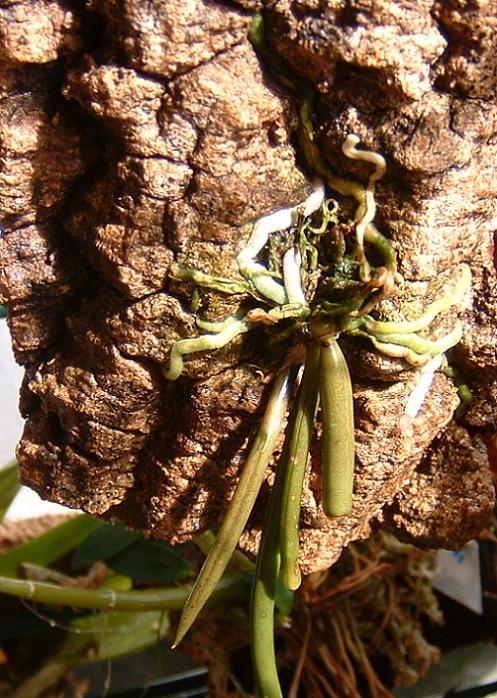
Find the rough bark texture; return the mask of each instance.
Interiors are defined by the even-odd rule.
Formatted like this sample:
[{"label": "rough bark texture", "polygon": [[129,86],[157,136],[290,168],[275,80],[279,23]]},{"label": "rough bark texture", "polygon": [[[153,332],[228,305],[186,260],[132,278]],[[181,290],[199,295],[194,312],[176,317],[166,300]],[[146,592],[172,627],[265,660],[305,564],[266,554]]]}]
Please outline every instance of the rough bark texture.
[{"label": "rough bark texture", "polygon": [[[23,480],[47,498],[100,515],[118,517],[157,536],[178,542],[219,523],[264,405],[268,365],[264,334],[256,332],[218,352],[192,356],[182,379],[169,384],[159,371],[176,339],[195,333],[185,288],[167,279],[171,261],[236,277],[235,257],[257,216],[303,201],[310,189],[310,178],[292,140],[295,100],[276,85],[246,38],[252,11],[262,5],[270,43],[292,69],[317,89],[316,126],[323,155],[338,173],[367,181],[368,168],[344,158],[339,147],[348,133],[356,133],[367,147],[384,153],[389,169],[378,190],[378,225],[393,241],[405,283],[383,309],[390,316],[415,298],[427,303],[465,261],[473,272],[472,300],[460,314],[464,322],[464,339],[450,357],[476,395],[463,424],[453,421],[458,398],[452,381],[439,374],[412,429],[399,431],[397,423],[417,375],[400,362],[377,356],[366,345],[350,340],[344,343],[354,379],[357,452],[356,494],[353,514],[336,521],[327,520],[320,508],[319,438],[314,449],[303,495],[302,565],[305,573],[330,565],[349,540],[368,535],[372,525],[383,525],[410,541],[427,546],[457,547],[480,531],[493,509],[493,492],[486,451],[479,437],[494,433],[497,410],[497,292],[494,245],[497,211],[496,3],[465,0],[414,3],[407,0],[272,0],[232,3],[209,0],[95,0],[87,5],[46,0],[4,2],[0,6],[0,134],[1,144],[0,203],[5,231],[0,241],[0,295],[7,305],[16,358],[27,367],[20,405],[27,420],[19,451]],[[267,484],[242,546],[255,551]]]}]

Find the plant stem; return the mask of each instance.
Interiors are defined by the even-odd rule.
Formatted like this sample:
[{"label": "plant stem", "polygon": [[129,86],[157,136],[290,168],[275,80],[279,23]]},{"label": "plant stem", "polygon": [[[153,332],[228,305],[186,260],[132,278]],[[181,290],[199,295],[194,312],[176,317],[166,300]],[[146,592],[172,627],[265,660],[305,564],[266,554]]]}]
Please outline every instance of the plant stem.
[{"label": "plant stem", "polygon": [[[0,592],[35,602],[83,608],[97,608],[109,610],[143,611],[154,609],[181,610],[191,591],[191,585],[183,585],[175,587],[138,591],[118,592],[108,589],[99,589],[95,590],[64,587],[53,584],[4,577],[0,577]],[[214,589],[210,600],[213,605],[223,602],[243,599],[246,595],[247,585],[247,574],[230,574],[221,579]]]}]

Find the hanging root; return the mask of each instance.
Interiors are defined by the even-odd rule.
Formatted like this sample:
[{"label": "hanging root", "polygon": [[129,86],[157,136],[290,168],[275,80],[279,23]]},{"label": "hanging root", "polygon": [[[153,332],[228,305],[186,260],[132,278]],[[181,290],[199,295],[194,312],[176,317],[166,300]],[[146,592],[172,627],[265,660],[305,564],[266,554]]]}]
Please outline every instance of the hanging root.
[{"label": "hanging root", "polygon": [[373,164],[375,168],[374,172],[370,175],[366,189],[363,192],[363,200],[359,205],[356,212],[356,235],[361,264],[363,268],[363,280],[369,280],[370,276],[369,266],[367,262],[364,250],[364,240],[367,228],[372,222],[374,218],[376,210],[376,204],[374,196],[375,184],[384,174],[386,170],[386,163],[384,158],[378,153],[371,151],[366,151],[358,150],[356,147],[360,139],[354,134],[350,134],[343,143],[342,148],[345,155],[351,159],[360,160]]}]

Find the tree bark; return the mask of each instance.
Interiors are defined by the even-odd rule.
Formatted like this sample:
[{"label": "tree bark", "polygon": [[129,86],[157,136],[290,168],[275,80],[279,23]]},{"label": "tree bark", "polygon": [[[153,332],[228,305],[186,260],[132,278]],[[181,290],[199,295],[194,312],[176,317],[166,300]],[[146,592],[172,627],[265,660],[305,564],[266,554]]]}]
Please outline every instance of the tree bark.
[{"label": "tree bark", "polygon": [[[417,301],[422,307],[455,279],[462,261],[472,266],[472,300],[446,315],[463,319],[464,336],[449,359],[475,396],[464,418],[456,422],[457,391],[452,379],[438,373],[419,414],[409,429],[399,430],[399,417],[418,377],[403,361],[380,356],[359,340],[351,339],[344,345],[354,381],[357,457],[354,509],[352,515],[329,521],[320,508],[320,465],[318,432],[303,495],[301,560],[304,573],[330,566],[348,541],[367,536],[372,526],[381,526],[414,543],[431,547],[458,547],[481,531],[492,512],[494,496],[485,441],[494,437],[497,408],[497,294],[495,249],[497,176],[496,3],[461,0],[412,3],[406,0],[266,0],[262,2],[94,0],[86,5],[48,0],[21,0],[0,6],[1,155],[0,200],[4,230],[0,243],[0,295],[6,305],[16,359],[27,368],[20,404],[27,423],[18,451],[23,481],[44,497],[100,516],[117,517],[158,537],[180,542],[219,524],[267,398],[268,350],[264,333],[255,331],[217,352],[194,354],[186,363],[186,375],[169,383],[160,372],[176,339],[196,333],[187,288],[168,278],[171,262],[237,278],[236,256],[257,217],[302,202],[311,190],[312,176],[293,138],[298,98],[278,85],[247,39],[253,11],[261,8],[271,49],[317,92],[314,129],[323,157],[339,175],[367,182],[371,167],[345,158],[340,147],[348,133],[358,134],[364,147],[383,153],[388,172],[377,188],[377,224],[393,243],[404,282],[380,310],[388,316]],[[272,472],[241,546],[254,553]],[[212,317],[229,313],[234,300],[209,299]]]}]

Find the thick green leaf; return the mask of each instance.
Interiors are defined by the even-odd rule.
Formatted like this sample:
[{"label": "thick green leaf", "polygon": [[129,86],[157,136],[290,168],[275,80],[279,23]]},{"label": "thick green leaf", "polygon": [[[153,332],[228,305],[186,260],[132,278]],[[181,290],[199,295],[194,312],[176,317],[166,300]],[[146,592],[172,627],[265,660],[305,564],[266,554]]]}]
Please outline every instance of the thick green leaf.
[{"label": "thick green leaf", "polygon": [[17,577],[19,565],[24,562],[30,562],[42,566],[46,566],[61,558],[77,546],[93,531],[102,524],[99,520],[86,514],[82,514],[74,517],[53,528],[36,538],[12,548],[0,556],[0,575],[7,577]]},{"label": "thick green leaf", "polygon": [[170,622],[168,613],[163,611],[127,612],[117,611],[109,613],[99,613],[74,620],[70,626],[75,632],[69,634],[63,652],[64,659],[72,663],[77,659],[84,659],[79,655],[90,645],[95,646],[97,652],[89,657],[93,660],[113,659],[124,655],[142,651],[156,644],[163,639],[169,630]]},{"label": "thick green leaf", "polygon": [[158,643],[167,633],[170,627],[169,614],[164,611],[153,611],[151,612],[131,613],[117,612],[107,616],[104,623],[96,634],[99,644],[99,649],[98,653],[99,659],[108,659],[143,650]]},{"label": "thick green leaf", "polygon": [[2,521],[8,508],[18,492],[20,488],[20,484],[18,478],[18,469],[17,462],[13,460],[13,462],[0,470],[0,522]]},{"label": "thick green leaf", "polygon": [[186,562],[175,550],[172,546],[164,542],[153,540],[141,540],[134,543],[121,552],[107,559],[106,564],[115,572],[129,576],[136,580],[151,584],[166,584],[182,580],[190,575],[190,570]]},{"label": "thick green leaf", "polygon": [[144,538],[140,532],[127,529],[121,522],[115,523],[103,523],[84,540],[74,552],[72,557],[71,564],[74,570],[81,570],[90,567],[95,561],[105,561],[110,557],[122,551],[137,541]]}]

